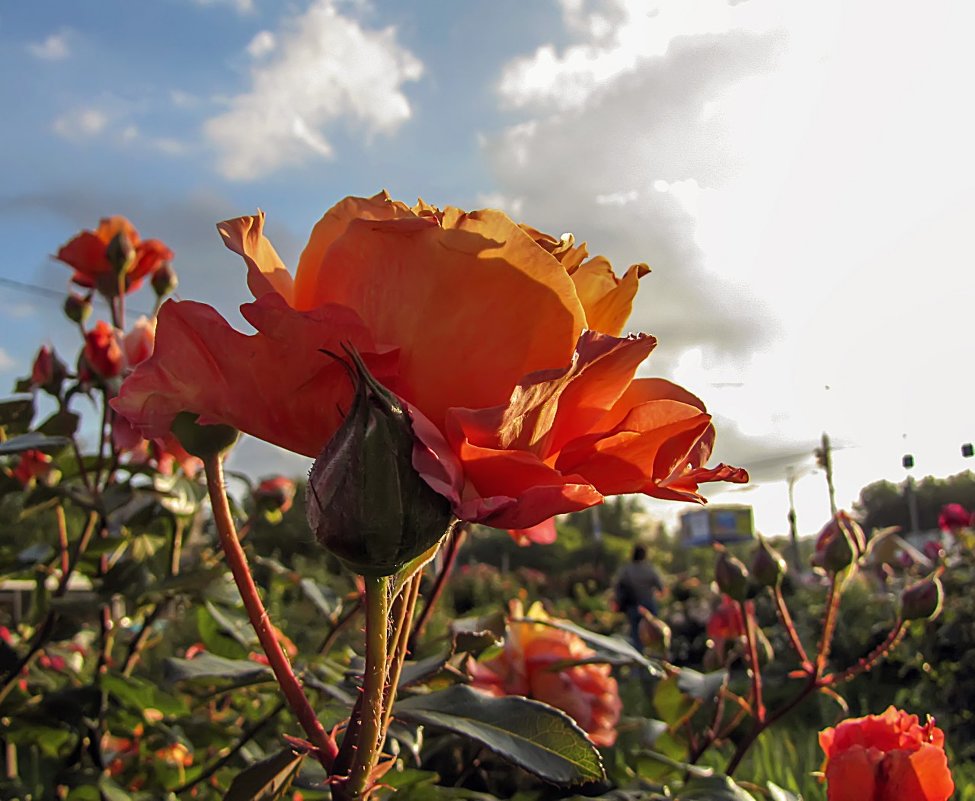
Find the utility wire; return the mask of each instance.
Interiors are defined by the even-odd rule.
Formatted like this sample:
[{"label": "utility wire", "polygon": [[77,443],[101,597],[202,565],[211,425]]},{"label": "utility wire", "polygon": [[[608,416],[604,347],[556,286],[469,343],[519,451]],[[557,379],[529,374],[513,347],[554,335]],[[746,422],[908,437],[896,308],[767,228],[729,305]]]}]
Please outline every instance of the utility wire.
[{"label": "utility wire", "polygon": [[[0,276],[0,285],[5,286],[31,294],[63,302],[66,296],[64,292],[20,281],[6,277]],[[101,295],[94,294],[92,300],[106,307],[110,305]],[[149,316],[149,313],[139,309],[132,308],[131,311],[141,315]]]}]

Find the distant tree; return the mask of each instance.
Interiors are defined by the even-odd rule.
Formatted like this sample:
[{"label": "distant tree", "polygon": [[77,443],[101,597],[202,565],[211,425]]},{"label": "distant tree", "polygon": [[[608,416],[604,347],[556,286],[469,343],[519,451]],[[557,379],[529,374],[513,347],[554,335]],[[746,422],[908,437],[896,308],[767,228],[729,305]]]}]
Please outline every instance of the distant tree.
[{"label": "distant tree", "polygon": [[[975,510],[975,472],[966,471],[947,478],[926,477],[915,485],[918,509],[919,525],[922,530],[937,528],[939,512],[946,503],[958,503],[970,511]],[[862,489],[854,507],[867,529],[898,525],[907,531],[910,527],[910,519],[904,483],[897,484],[887,481],[879,481],[870,484]]]}]

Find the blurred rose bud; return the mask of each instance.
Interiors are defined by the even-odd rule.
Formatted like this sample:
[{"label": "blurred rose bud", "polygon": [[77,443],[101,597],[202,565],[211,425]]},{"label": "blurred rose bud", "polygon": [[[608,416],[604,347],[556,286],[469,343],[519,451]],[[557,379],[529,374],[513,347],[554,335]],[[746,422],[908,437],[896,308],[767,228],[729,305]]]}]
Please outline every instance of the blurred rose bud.
[{"label": "blurred rose bud", "polygon": [[83,296],[73,292],[70,292],[64,303],[63,309],[66,316],[74,322],[83,325],[90,316],[92,309],[92,304],[89,296]]},{"label": "blurred rose bud", "polygon": [[968,527],[972,519],[972,516],[965,507],[957,503],[951,503],[943,506],[940,512],[938,522],[939,528],[943,531],[957,533],[960,529]]},{"label": "blurred rose bud", "polygon": [[753,580],[757,585],[765,587],[772,587],[778,584],[787,571],[786,561],[779,552],[772,548],[764,538],[759,537],[757,546],[752,559],[750,573]]},{"label": "blurred rose bud", "polygon": [[130,368],[134,367],[149,358],[153,352],[155,336],[155,318],[151,319],[142,314],[122,340],[126,364]]},{"label": "blurred rose bud", "polygon": [[904,620],[910,620],[933,619],[940,614],[943,602],[943,587],[937,574],[935,574],[906,587],[901,594],[901,615]]},{"label": "blurred rose bud", "polygon": [[123,275],[131,270],[136,254],[136,250],[131,238],[125,230],[120,230],[108,243],[105,253],[106,257],[116,276]]},{"label": "blurred rose bud", "polygon": [[641,608],[641,619],[638,628],[638,633],[641,643],[655,655],[666,656],[669,652],[672,636],[671,630],[668,624],[644,608]]},{"label": "blurred rose bud", "polygon": [[16,467],[12,470],[14,478],[25,488],[32,484],[35,480],[44,481],[56,474],[51,456],[38,450],[28,450],[20,453]]},{"label": "blurred rose bud", "polygon": [[866,539],[862,529],[845,511],[839,511],[826,525],[818,536],[813,557],[813,564],[833,573],[841,571],[858,561],[866,550]]},{"label": "blurred rose bud", "polygon": [[715,568],[715,581],[720,591],[735,601],[744,601],[748,596],[749,574],[747,569],[743,563],[723,548],[720,548]]},{"label": "blurred rose bud", "polygon": [[39,387],[55,397],[59,394],[61,386],[68,373],[67,367],[58,357],[54,350],[45,345],[38,351],[33,364],[30,382],[32,387]]},{"label": "blurred rose bud", "polygon": [[153,273],[151,279],[151,284],[153,289],[157,296],[163,297],[173,292],[178,287],[178,277],[170,262],[164,261]]},{"label": "blurred rose bud", "polygon": [[117,331],[110,325],[104,321],[99,321],[85,335],[84,358],[95,374],[104,379],[112,379],[121,373],[123,365],[123,352],[120,345]]},{"label": "blurred rose bud", "polygon": [[296,491],[295,482],[283,476],[275,476],[261,481],[253,493],[253,497],[258,508],[262,512],[280,515],[290,510],[292,506]]},{"label": "blurred rose bud", "polygon": [[310,526],[319,542],[355,573],[373,576],[390,576],[433,547],[447,532],[453,519],[450,502],[432,489],[412,465],[415,440],[410,416],[399,399],[375,380],[355,352],[349,352],[355,395],[345,419],[316,460],[309,476],[306,512]]}]

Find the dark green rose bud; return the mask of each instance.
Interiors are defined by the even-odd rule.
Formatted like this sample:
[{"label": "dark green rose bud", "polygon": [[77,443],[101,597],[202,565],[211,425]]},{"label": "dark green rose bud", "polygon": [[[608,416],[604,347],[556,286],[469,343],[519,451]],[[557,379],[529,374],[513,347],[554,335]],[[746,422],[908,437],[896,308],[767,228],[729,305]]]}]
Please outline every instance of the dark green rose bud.
[{"label": "dark green rose bud", "polygon": [[355,388],[352,404],[343,422],[311,468],[306,507],[309,524],[319,542],[354,572],[368,576],[390,576],[435,545],[447,532],[453,518],[449,501],[429,487],[413,467],[412,459],[415,439],[409,415],[398,398],[376,381],[354,351],[347,351],[352,363],[349,367]]},{"label": "dark green rose bud", "polygon": [[944,591],[939,577],[935,574],[905,588],[901,595],[901,615],[904,620],[932,620],[940,614],[942,608]]},{"label": "dark green rose bud", "polygon": [[153,273],[151,279],[151,285],[156,295],[161,298],[173,292],[178,287],[178,278],[176,272],[168,261],[162,263]]},{"label": "dark green rose bud", "polygon": [[231,448],[237,440],[239,433],[235,428],[222,424],[206,425],[198,423],[198,415],[188,412],[181,412],[175,417],[171,426],[171,430],[185,450],[190,454],[205,460],[213,456],[219,456]]},{"label": "dark green rose bud", "polygon": [[715,568],[715,581],[720,591],[736,601],[745,601],[748,596],[749,574],[747,569],[741,561],[722,548],[720,548]]},{"label": "dark green rose bud", "polygon": [[123,275],[129,272],[135,259],[136,251],[131,239],[124,231],[120,231],[112,238],[107,247],[105,254],[116,276]]},{"label": "dark green rose bud", "polygon": [[767,587],[774,587],[779,583],[787,571],[786,561],[779,552],[772,548],[764,538],[759,537],[757,546],[752,559],[750,571],[752,579],[758,586]]},{"label": "dark green rose bud", "polygon": [[827,524],[820,533],[816,543],[813,564],[832,573],[839,572],[857,562],[866,550],[866,539],[862,528],[844,512],[840,511]]},{"label": "dark green rose bud", "polygon": [[68,296],[64,304],[64,312],[69,319],[74,322],[83,325],[91,315],[92,307],[90,296],[84,296],[71,292]]}]

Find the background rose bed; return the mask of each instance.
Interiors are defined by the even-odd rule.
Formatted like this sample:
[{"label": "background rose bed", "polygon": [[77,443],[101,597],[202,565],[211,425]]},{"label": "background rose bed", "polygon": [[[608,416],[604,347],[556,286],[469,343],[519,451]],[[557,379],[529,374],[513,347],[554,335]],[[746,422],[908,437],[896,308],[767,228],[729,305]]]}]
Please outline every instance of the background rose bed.
[{"label": "background rose bed", "polygon": [[[793,632],[777,623],[776,595],[749,581],[735,602],[716,591],[736,592],[722,570],[739,563],[729,554],[684,550],[664,535],[650,537],[637,502],[623,497],[562,519],[554,543],[521,547],[498,531],[474,526],[458,530],[422,576],[420,614],[400,683],[405,701],[394,715],[375,793],[395,787],[397,798],[662,798],[668,785],[681,798],[822,798],[818,731],[844,718],[879,713],[891,704],[937,719],[946,736],[958,798],[973,798],[969,663],[972,609],[964,588],[974,576],[970,549],[961,548],[945,564],[946,607],[937,619],[907,627],[905,642],[836,693],[814,694],[746,752],[750,719],[762,702],[752,660],[762,665],[766,707],[783,708],[795,694],[795,634],[812,652],[830,615],[825,576],[794,570],[773,580],[796,618]],[[15,399],[1,404],[0,570],[10,602],[0,613],[0,718],[6,776],[1,786],[5,798],[327,798],[323,777],[275,683],[220,551],[196,460],[167,435],[145,441],[109,411],[119,377],[153,353],[153,321],[139,320],[123,336],[125,296],[149,280],[160,301],[175,285],[168,249],[117,222],[104,246],[125,231],[131,250],[105,256],[127,268],[75,275],[74,281],[113,299],[114,327],[102,321],[86,328],[89,299],[71,294],[65,312],[80,324],[81,357],[71,369],[43,347]],[[281,476],[258,482],[232,475],[232,510],[275,629],[272,637],[295,664],[325,728],[342,725],[355,701],[362,649],[362,582],[315,542],[305,521],[304,488]],[[891,575],[850,568],[852,554],[829,572],[834,584],[843,577],[837,629],[821,673],[843,673],[876,650],[895,627],[900,591],[921,573],[906,568]],[[568,734],[558,743],[514,727],[503,743],[492,739],[464,686],[470,680],[498,696],[528,694],[568,712],[600,749],[602,768]],[[637,540],[649,542],[652,560],[668,575],[669,594],[660,620],[647,619],[642,654],[620,637],[626,626],[612,604],[611,579]],[[883,486],[864,491],[862,517],[877,527],[886,525]],[[743,609],[763,632],[759,650],[740,622]],[[79,444],[97,424],[99,416],[104,437],[89,452]],[[714,775],[739,762],[736,786]],[[455,710],[436,709],[437,697],[453,699]],[[736,550],[750,564],[755,545]],[[461,727],[456,709],[471,710]]]}]

